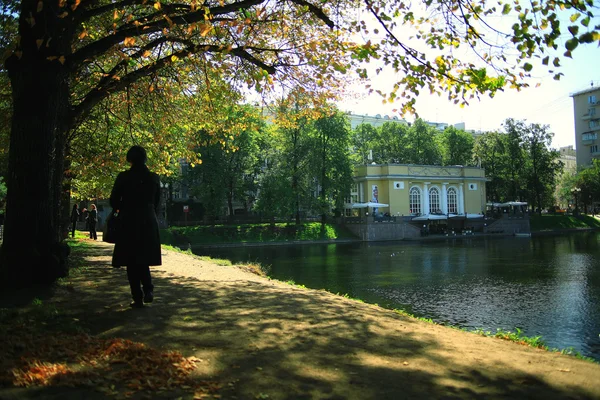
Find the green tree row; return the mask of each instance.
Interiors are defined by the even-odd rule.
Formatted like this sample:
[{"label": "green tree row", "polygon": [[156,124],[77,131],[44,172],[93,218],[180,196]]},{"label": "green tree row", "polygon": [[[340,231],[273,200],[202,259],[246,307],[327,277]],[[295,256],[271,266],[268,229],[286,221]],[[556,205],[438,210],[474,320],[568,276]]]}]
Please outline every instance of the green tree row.
[{"label": "green tree row", "polygon": [[212,220],[225,214],[234,215],[236,204],[247,211],[254,211],[266,218],[284,218],[295,219],[298,224],[304,215],[320,215],[325,222],[331,210],[342,208],[344,199],[350,189],[352,174],[349,150],[350,126],[346,115],[337,110],[330,108],[319,113],[314,109],[301,106],[295,98],[294,103],[282,102],[272,116],[272,123],[268,124],[257,109],[248,106],[242,107],[243,112],[231,116],[239,121],[246,121],[243,130],[219,142],[212,141],[213,134],[205,130],[199,134],[206,139],[195,149],[201,159],[201,164],[185,166],[183,175],[172,183],[179,188],[186,187],[189,193],[201,202],[207,219]]},{"label": "green tree row", "polygon": [[559,153],[550,147],[553,135],[548,126],[507,119],[504,123],[504,132],[490,132],[479,135],[475,140],[471,134],[453,127],[448,127],[442,131],[418,119],[411,125],[395,122],[386,122],[380,127],[364,124],[357,126],[353,132],[351,142],[354,149],[352,157],[356,164],[374,163],[379,164],[394,163],[432,165],[449,165],[480,166],[486,169],[488,200],[494,202],[517,201],[527,201],[533,209],[539,210],[554,205],[553,192],[563,166],[559,159]]},{"label": "green tree row", "polygon": [[580,211],[584,210],[588,212],[595,212],[594,207],[594,203],[600,199],[600,160],[594,159],[592,165],[581,169],[576,174],[564,176],[560,184],[558,192],[559,199],[562,203],[572,205]]},{"label": "green tree row", "polygon": [[393,122],[385,122],[381,127],[375,127],[369,124],[358,125],[353,131],[351,141],[354,150],[352,157],[355,164],[366,164],[371,163],[382,164],[393,163],[431,165],[474,165],[473,154],[474,139],[471,134],[453,127],[448,127],[442,131],[418,118],[413,124]]}]

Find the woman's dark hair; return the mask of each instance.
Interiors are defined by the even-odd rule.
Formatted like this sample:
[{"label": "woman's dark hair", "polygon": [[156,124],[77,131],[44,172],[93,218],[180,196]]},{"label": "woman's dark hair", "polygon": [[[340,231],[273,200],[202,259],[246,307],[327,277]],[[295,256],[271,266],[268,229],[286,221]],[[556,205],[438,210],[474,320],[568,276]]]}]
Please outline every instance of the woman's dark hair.
[{"label": "woman's dark hair", "polygon": [[126,157],[127,161],[134,165],[141,165],[146,163],[147,157],[145,149],[140,146],[136,145],[131,147],[127,153]]},{"label": "woman's dark hair", "polygon": [[73,209],[78,209],[78,205],[76,202],[73,206]]}]

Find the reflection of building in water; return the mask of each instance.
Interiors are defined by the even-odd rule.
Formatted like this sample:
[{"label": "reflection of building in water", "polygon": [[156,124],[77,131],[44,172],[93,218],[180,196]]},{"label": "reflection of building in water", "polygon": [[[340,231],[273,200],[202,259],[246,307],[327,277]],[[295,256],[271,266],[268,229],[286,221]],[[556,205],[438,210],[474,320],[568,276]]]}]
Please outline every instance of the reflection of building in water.
[{"label": "reflection of building in water", "polygon": [[371,201],[376,189],[378,203],[389,204],[386,211],[393,215],[462,214],[480,214],[485,211],[485,185],[486,179],[484,169],[476,167],[450,166],[430,166],[395,164],[365,165],[356,167],[354,171],[354,183],[351,194],[350,203],[361,203]]}]

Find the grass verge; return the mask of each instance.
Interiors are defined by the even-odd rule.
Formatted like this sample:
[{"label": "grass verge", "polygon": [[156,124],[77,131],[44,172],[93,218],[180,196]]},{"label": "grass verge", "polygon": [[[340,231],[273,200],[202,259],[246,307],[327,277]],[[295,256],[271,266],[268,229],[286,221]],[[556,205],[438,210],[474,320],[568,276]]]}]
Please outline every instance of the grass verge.
[{"label": "grass verge", "polygon": [[579,229],[600,228],[600,219],[587,215],[574,216],[568,215],[537,215],[531,216],[530,223],[532,232],[549,231],[567,229]]},{"label": "grass verge", "polygon": [[305,241],[351,239],[355,238],[349,231],[337,225],[316,223],[305,223],[300,225],[281,223],[275,224],[250,224],[203,226],[173,227],[161,230],[161,239],[163,243],[168,245],[189,244],[251,243],[270,242]]}]

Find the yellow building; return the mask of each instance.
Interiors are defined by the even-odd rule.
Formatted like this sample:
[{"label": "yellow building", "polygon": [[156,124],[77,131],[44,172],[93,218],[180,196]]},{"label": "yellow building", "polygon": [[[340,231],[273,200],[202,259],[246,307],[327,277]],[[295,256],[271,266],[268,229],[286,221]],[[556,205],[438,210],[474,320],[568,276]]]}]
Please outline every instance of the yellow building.
[{"label": "yellow building", "polygon": [[[430,166],[395,164],[385,165],[365,165],[356,167],[354,173],[354,184],[351,195],[350,203],[361,203],[372,202],[388,204],[389,207],[378,209],[378,212],[388,212],[392,216],[414,216],[432,214],[481,214],[486,210],[485,173],[484,169],[476,167],[450,166]],[[351,210],[347,210],[346,214],[350,216]]]}]

